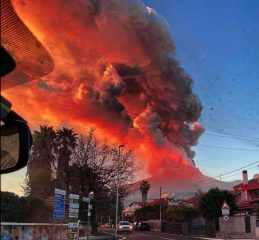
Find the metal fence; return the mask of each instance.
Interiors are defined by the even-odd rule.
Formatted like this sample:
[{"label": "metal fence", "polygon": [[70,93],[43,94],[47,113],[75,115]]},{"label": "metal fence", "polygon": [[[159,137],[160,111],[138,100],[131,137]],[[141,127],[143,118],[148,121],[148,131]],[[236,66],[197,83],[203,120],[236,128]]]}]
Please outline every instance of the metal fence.
[{"label": "metal fence", "polygon": [[13,223],[1,222],[1,240],[3,239],[10,240],[63,240],[67,239],[66,234],[67,236],[67,224],[55,223],[21,223]]}]

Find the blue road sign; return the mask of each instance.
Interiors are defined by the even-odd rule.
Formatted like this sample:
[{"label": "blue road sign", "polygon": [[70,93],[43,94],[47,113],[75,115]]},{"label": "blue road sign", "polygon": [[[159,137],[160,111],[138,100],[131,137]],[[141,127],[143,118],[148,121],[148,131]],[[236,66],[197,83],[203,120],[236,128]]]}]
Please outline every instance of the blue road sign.
[{"label": "blue road sign", "polygon": [[91,199],[88,197],[83,197],[83,201],[89,203],[91,202]]},{"label": "blue road sign", "polygon": [[53,204],[56,206],[53,208],[58,209],[64,209],[65,207],[64,203],[60,202]]},{"label": "blue road sign", "polygon": [[65,215],[56,215],[55,213],[54,218],[56,220],[64,220]]},{"label": "blue road sign", "polygon": [[64,200],[65,198],[65,196],[63,195],[55,194],[55,200]]},{"label": "blue road sign", "polygon": [[56,220],[63,220],[65,216],[65,199],[66,191],[59,189],[55,189],[54,204],[54,209],[53,218]]}]

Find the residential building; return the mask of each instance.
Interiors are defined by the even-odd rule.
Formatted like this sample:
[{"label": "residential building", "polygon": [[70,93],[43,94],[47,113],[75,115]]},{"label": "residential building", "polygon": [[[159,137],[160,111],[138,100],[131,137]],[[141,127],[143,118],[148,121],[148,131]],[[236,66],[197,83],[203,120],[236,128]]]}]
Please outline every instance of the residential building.
[{"label": "residential building", "polygon": [[161,203],[162,206],[168,206],[168,200],[163,198],[160,199],[155,199],[149,200],[146,202],[133,202],[127,207],[122,211],[122,214],[124,218],[129,218],[133,217],[133,215],[136,210],[141,208],[145,206],[151,206],[160,205],[160,201]]},{"label": "residential building", "polygon": [[248,175],[247,170],[244,170],[242,174],[243,178],[243,182],[233,187],[233,190],[230,192],[234,195],[239,211],[252,211],[256,208],[259,207],[259,174],[255,174],[253,178],[249,180],[248,179]]}]

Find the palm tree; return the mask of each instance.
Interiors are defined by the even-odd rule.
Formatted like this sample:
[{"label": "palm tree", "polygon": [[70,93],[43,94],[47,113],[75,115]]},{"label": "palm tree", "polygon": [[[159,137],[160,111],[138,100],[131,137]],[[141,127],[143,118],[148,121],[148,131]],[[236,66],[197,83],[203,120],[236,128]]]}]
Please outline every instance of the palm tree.
[{"label": "palm tree", "polygon": [[41,168],[49,170],[51,169],[51,165],[54,160],[54,156],[53,152],[54,142],[56,135],[56,134],[52,127],[50,127],[43,125],[45,126],[40,126],[40,127],[39,131],[35,131],[33,135],[33,145],[30,160],[28,164],[28,171],[36,169]]},{"label": "palm tree", "polygon": [[70,157],[77,144],[77,134],[74,133],[73,129],[69,129],[64,127],[63,128],[57,131],[57,137],[55,143],[55,150],[57,157],[57,178],[59,182],[64,183],[65,183],[65,187],[67,191],[69,190],[70,172],[69,165],[70,167]]},{"label": "palm tree", "polygon": [[[42,198],[47,197],[51,194],[51,184],[52,170],[52,166],[55,160],[54,153],[54,143],[56,136],[56,134],[53,127],[44,126],[40,126],[39,131],[35,131],[33,135],[33,144],[29,162],[27,166],[27,189],[28,194],[37,196]],[[44,187],[41,187],[42,189],[35,188],[35,186],[43,186],[41,181],[38,176],[39,175],[44,176],[44,180],[45,182]]]},{"label": "palm tree", "polygon": [[147,180],[143,180],[140,185],[139,190],[141,191],[142,197],[142,201],[145,202],[146,202],[147,198],[147,195],[149,190],[151,186]]}]

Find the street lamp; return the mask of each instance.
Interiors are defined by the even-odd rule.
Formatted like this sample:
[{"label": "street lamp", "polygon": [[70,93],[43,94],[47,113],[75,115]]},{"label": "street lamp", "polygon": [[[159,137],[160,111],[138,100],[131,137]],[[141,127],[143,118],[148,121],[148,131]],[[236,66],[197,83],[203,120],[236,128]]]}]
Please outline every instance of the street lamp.
[{"label": "street lamp", "polygon": [[89,239],[89,235],[91,235],[91,228],[90,223],[91,209],[92,207],[91,202],[94,198],[94,193],[92,190],[88,195],[89,200],[88,205],[88,214],[87,212],[88,216],[88,232],[87,239]]},{"label": "street lamp", "polygon": [[120,149],[124,147],[125,145],[122,144],[118,146],[118,154],[117,169],[117,176],[116,191],[116,220],[115,227],[116,225],[115,236],[116,240],[118,237],[118,212],[119,196],[119,169],[120,153]]},{"label": "street lamp", "polygon": [[162,232],[162,208],[161,199],[162,189],[163,189],[160,185],[160,232]]}]

